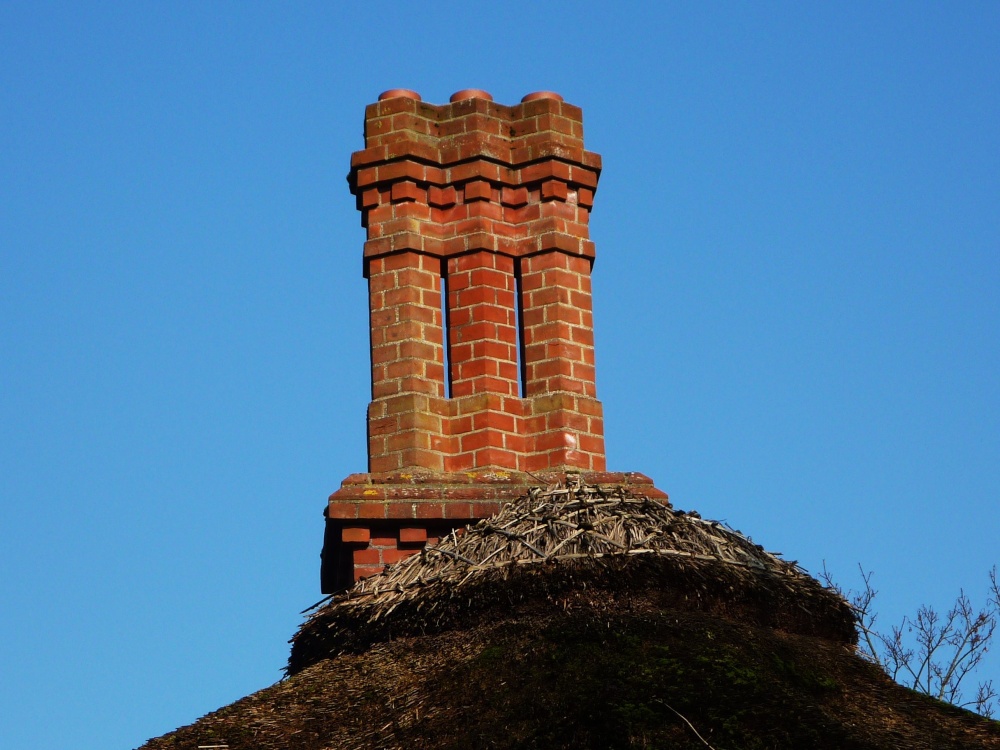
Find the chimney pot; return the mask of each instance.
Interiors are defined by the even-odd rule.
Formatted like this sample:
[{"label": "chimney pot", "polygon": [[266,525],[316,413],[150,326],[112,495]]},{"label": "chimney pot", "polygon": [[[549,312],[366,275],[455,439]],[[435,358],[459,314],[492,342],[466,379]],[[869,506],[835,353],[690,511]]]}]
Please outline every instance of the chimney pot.
[{"label": "chimney pot", "polygon": [[396,98],[406,98],[413,99],[417,101],[421,101],[421,97],[416,91],[400,88],[383,91],[378,97],[379,101]]},{"label": "chimney pot", "polygon": [[493,96],[484,90],[476,89],[463,89],[451,95],[449,102],[454,103],[460,101],[471,99],[483,99],[487,101],[493,101]]},{"label": "chimney pot", "polygon": [[522,103],[543,99],[550,99],[561,102],[565,99],[557,93],[550,91],[540,91],[526,94],[521,100]]}]

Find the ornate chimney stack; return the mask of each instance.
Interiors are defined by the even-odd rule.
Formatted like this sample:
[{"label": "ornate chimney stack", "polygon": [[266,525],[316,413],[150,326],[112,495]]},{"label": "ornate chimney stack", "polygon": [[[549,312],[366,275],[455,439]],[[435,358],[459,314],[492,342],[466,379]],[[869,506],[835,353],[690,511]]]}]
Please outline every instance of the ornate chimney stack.
[{"label": "ornate chimney stack", "polygon": [[369,471],[420,469],[442,472],[491,467],[532,471],[571,467],[590,471],[605,469],[601,404],[596,399],[590,278],[594,252],[587,225],[600,170],[600,157],[583,149],[581,111],[550,92],[531,94],[515,107],[497,105],[485,91],[467,90],[455,94],[446,106],[425,105],[413,91],[388,91],[365,112],[365,150],[354,153],[349,181],[367,230],[363,261],[370,288],[372,359],[372,403],[369,410]]},{"label": "ornate chimney stack", "polygon": [[330,500],[324,558],[323,591],[335,590],[421,548],[424,542],[488,514],[539,481],[526,474],[577,471],[593,473],[586,481],[650,485],[642,490],[663,497],[642,474],[605,474],[602,408],[596,397],[590,273],[596,253],[587,228],[601,167],[600,156],[583,149],[582,111],[551,92],[530,93],[515,107],[495,104],[488,92],[461,90],[445,105],[424,104],[414,91],[389,90],[365,110],[365,149],[352,155],[349,182],[367,231],[363,269],[369,285],[371,340],[372,400],[368,410],[368,475],[352,475]]}]

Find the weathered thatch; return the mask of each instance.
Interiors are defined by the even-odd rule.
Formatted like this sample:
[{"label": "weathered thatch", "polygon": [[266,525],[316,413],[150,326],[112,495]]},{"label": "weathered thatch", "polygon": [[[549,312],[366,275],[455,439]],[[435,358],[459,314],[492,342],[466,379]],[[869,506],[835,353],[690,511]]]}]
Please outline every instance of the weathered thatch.
[{"label": "weathered thatch", "polygon": [[654,748],[693,750],[722,749],[819,750],[1000,750],[1000,724],[903,688],[838,642],[766,628],[705,613],[672,609],[604,612],[578,606],[567,611],[552,602],[496,618],[483,618],[471,627],[375,644],[367,651],[330,658],[142,746],[146,750],[193,750],[221,745],[233,750],[535,750],[636,750]]},{"label": "weathered thatch", "polygon": [[494,516],[464,530],[333,597],[313,611],[294,639],[287,672],[295,673],[320,660],[348,652],[358,652],[380,641],[471,624],[488,612],[509,611],[512,606],[530,607],[533,600],[560,601],[565,607],[630,608],[653,605],[709,611],[788,631],[851,643],[856,639],[853,615],[848,604],[836,593],[825,588],[792,562],[782,560],[734,530],[656,500],[633,495],[627,488],[584,485],[569,474],[566,483],[535,489]]},{"label": "weathered thatch", "polygon": [[731,529],[619,488],[569,484],[534,490],[499,513],[333,598],[314,611],[294,638],[287,679],[142,746],[148,750],[189,750],[222,745],[234,750],[401,750],[405,748],[519,749],[750,748],[837,750],[935,750],[1000,749],[1000,724],[904,689],[853,651],[853,619],[847,603],[792,564],[772,555]]}]

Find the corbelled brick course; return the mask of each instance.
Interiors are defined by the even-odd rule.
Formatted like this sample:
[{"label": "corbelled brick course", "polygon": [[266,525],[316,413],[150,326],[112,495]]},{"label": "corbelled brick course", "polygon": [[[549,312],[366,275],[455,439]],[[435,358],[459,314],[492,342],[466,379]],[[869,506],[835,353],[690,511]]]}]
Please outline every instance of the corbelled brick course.
[{"label": "corbelled brick course", "polygon": [[367,232],[363,255],[370,302],[372,400],[368,410],[368,474],[352,475],[329,500],[323,570],[323,591],[338,589],[432,543],[453,529],[490,515],[532,486],[565,478],[565,472],[581,472],[588,483],[632,484],[647,495],[665,497],[643,475],[606,473],[602,407],[596,392],[590,273],[596,253],[587,228],[601,167],[600,156],[583,149],[582,111],[551,92],[530,93],[516,106],[497,105],[488,93],[473,89],[457,92],[446,105],[425,104],[415,92],[398,89],[386,92],[365,110],[365,149],[353,154],[348,180]]}]

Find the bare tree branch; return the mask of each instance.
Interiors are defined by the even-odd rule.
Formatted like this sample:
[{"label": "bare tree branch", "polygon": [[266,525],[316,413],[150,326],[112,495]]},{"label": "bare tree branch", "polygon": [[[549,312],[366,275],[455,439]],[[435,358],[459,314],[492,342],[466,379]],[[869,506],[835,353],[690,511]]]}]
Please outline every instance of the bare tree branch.
[{"label": "bare tree branch", "polygon": [[991,648],[1000,617],[1000,584],[996,565],[990,572],[987,604],[978,611],[966,593],[961,590],[953,606],[942,615],[931,605],[920,605],[914,618],[904,617],[901,623],[884,632],[876,628],[877,615],[873,605],[878,592],[872,585],[872,573],[859,566],[863,587],[858,591],[844,591],[832,578],[824,563],[820,578],[824,584],[841,594],[854,609],[859,637],[858,654],[878,666],[900,684],[989,717],[996,711],[998,694],[991,681],[979,683],[974,699],[963,701],[962,684],[975,671]]},{"label": "bare tree branch", "polygon": [[664,701],[659,699],[654,699],[663,705],[683,720],[702,743],[711,750],[717,750],[711,745],[710,745],[687,718],[669,704]]}]

